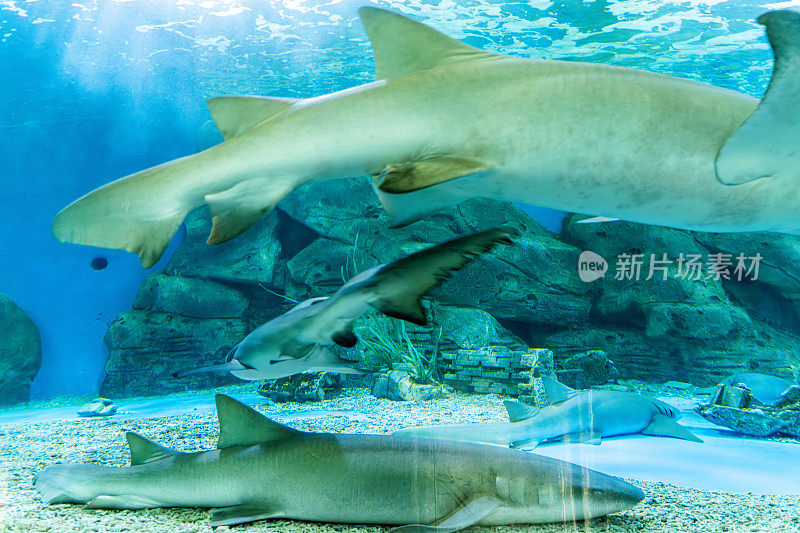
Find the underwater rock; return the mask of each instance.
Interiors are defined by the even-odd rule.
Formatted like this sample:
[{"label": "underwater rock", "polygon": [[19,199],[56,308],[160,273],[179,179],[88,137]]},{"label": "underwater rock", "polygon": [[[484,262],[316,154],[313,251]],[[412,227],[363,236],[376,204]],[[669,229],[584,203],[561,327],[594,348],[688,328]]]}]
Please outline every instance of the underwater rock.
[{"label": "underwater rock", "polygon": [[305,373],[267,381],[260,385],[257,391],[260,395],[267,397],[277,403],[296,402],[300,403],[307,402],[316,402],[325,400],[331,392],[341,388],[345,380],[341,374],[326,372],[319,372],[315,373]]},{"label": "underwater rock", "polygon": [[104,339],[110,354],[106,362],[106,375],[100,390],[102,395],[116,397],[183,391],[218,386],[234,382],[233,378],[224,374],[198,374],[177,378],[172,375],[176,372],[213,364],[224,360],[228,352],[244,337],[251,327],[247,321],[239,319],[198,319],[175,314],[155,312],[144,310],[131,310],[121,314],[111,324]]},{"label": "underwater rock", "polygon": [[468,232],[484,230],[498,225],[511,226],[522,233],[513,246],[504,247],[458,271],[430,295],[433,300],[459,307],[473,307],[486,311],[497,319],[532,324],[565,326],[586,322],[591,308],[590,287],[573,275],[579,253],[578,249],[559,240],[513,204],[483,199],[472,199],[441,213],[387,232],[388,216],[380,207],[368,181],[357,179],[305,185],[302,195],[290,195],[281,205],[281,209],[297,222],[315,231],[319,238],[289,261],[292,281],[300,284],[289,293],[299,300],[298,294],[319,295],[326,285],[340,284],[344,274],[350,275],[369,266],[392,261],[399,257]]},{"label": "underwater rock", "polygon": [[269,213],[238,237],[227,242],[210,247],[206,242],[212,226],[210,215],[205,207],[194,209],[185,219],[186,233],[185,242],[177,249],[164,269],[164,273],[169,275],[209,279],[225,283],[244,284],[273,283],[281,254],[281,242],[278,236],[278,213]]},{"label": "underwater rock", "polygon": [[386,398],[393,401],[425,401],[433,399],[443,398],[445,393],[443,385],[439,384],[422,384],[415,382],[409,373],[404,370],[393,370],[387,373],[377,375],[374,380],[371,386],[371,392],[373,396],[380,398]]},{"label": "underwater rock", "polygon": [[30,397],[30,390],[31,384],[41,365],[42,355],[42,350],[40,333],[38,328],[31,318],[5,295],[0,295],[0,332],[2,339],[2,346],[0,346],[0,404],[10,404],[29,401]]},{"label": "underwater rock", "polygon": [[558,361],[556,371],[560,382],[570,387],[578,389],[587,389],[595,385],[602,385],[621,376],[613,363],[602,350],[591,350],[584,353],[580,353]]},{"label": "underwater rock", "polygon": [[118,408],[110,399],[104,398],[98,398],[82,406],[77,412],[78,416],[85,417],[101,417],[112,416],[117,412]]},{"label": "underwater rock", "polygon": [[762,258],[759,262],[757,285],[765,285],[774,289],[781,295],[789,299],[800,300],[800,250],[800,237],[786,234],[753,232],[745,233],[694,233],[696,240],[709,250],[731,254],[734,258],[740,254],[750,258],[759,254]]},{"label": "underwater rock", "polygon": [[800,438],[800,405],[796,402],[773,407],[762,403],[752,395],[748,387],[720,384],[715,391],[709,403],[700,405],[695,409],[698,414],[715,424],[727,427],[739,433],[759,437],[765,437],[781,434]]},{"label": "underwater rock", "polygon": [[133,309],[148,309],[155,312],[172,313],[192,318],[241,318],[248,308],[249,302],[239,291],[228,286],[205,280],[194,278],[157,274],[147,277],[140,287],[133,305]]}]

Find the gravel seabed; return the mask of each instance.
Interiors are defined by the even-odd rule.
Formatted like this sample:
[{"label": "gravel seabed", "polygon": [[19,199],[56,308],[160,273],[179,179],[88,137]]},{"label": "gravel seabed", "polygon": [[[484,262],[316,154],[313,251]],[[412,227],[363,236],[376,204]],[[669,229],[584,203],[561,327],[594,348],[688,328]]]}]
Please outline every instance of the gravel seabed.
[{"label": "gravel seabed", "polygon": [[[44,505],[32,486],[35,473],[52,464],[64,462],[85,462],[126,467],[129,460],[124,431],[136,431],[160,443],[182,451],[195,451],[214,448],[218,434],[216,415],[212,412],[191,412],[181,415],[155,418],[54,420],[42,422],[0,425],[0,531],[188,532],[212,531],[206,509],[160,509],[129,511],[88,510],[78,505]],[[800,531],[800,496],[778,496],[709,492],[656,483],[629,480],[644,490],[647,498],[632,510],[605,518],[574,524],[486,527],[473,527],[469,531],[524,532],[796,532]],[[316,404],[273,404],[266,399],[255,408],[279,419],[284,414],[293,427],[310,431],[385,433],[412,425],[490,421],[501,421],[506,418],[501,396],[452,393],[443,399],[416,404],[374,398],[363,389],[349,389],[332,399]],[[316,532],[347,531],[368,533],[389,531],[389,527],[321,524],[295,521],[271,520],[229,528],[244,532]],[[226,387],[226,392],[234,396],[253,390],[245,387]],[[329,411],[325,417],[305,417],[297,412]],[[220,532],[230,530],[223,526],[214,530]]]}]

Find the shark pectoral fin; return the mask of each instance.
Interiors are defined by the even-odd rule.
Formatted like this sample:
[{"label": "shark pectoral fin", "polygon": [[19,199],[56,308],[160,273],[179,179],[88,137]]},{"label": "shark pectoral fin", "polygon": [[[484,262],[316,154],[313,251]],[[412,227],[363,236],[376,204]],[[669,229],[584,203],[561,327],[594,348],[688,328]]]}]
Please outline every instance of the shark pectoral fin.
[{"label": "shark pectoral fin", "polygon": [[297,183],[289,179],[283,178],[262,178],[245,180],[228,189],[221,192],[206,195],[205,199],[213,218],[213,225],[211,233],[208,239],[208,244],[219,244],[227,241],[239,235],[253,225],[296,187]]},{"label": "shark pectoral fin", "polygon": [[282,515],[273,508],[265,505],[251,505],[240,505],[213,509],[210,525],[213,527],[233,525],[251,522],[259,520],[282,517]]},{"label": "shark pectoral fin", "polygon": [[703,442],[703,441],[677,422],[670,418],[661,414],[656,414],[649,425],[644,429],[639,432],[646,435],[676,438],[698,442]]},{"label": "shark pectoral fin", "polygon": [[165,507],[164,503],[153,499],[134,495],[99,495],[87,503],[86,507],[90,509],[116,509],[120,510],[131,509],[143,509]]},{"label": "shark pectoral fin", "polygon": [[465,44],[449,37],[421,23],[388,10],[371,7],[361,7],[358,12],[367,34],[372,44],[375,57],[375,79],[386,79],[428,69],[450,58],[456,57],[460,59],[487,57],[494,55]]},{"label": "shark pectoral fin", "polygon": [[388,264],[377,267],[373,273],[351,286],[350,290],[354,291],[359,290],[368,292],[369,304],[388,316],[405,320],[423,326],[428,322],[420,300],[425,294],[475,258],[487,252],[499,244],[511,244],[513,238],[519,235],[513,228],[500,227],[463,236],[420,251]]},{"label": "shark pectoral fin", "polygon": [[215,397],[220,429],[218,448],[224,448],[236,445],[252,445],[285,439],[302,434],[303,432],[275,422],[248,406],[228,396],[218,393]]},{"label": "shark pectoral fin", "polygon": [[488,497],[480,497],[472,500],[464,506],[456,510],[446,518],[436,525],[408,525],[392,529],[389,533],[451,533],[474,525],[497,509],[502,505],[502,501],[496,498]]},{"label": "shark pectoral fin", "polygon": [[214,97],[207,100],[207,105],[214,122],[226,140],[251,129],[265,120],[285,111],[294,105],[300,99],[288,98],[237,96],[223,96],[221,97]]},{"label": "shark pectoral fin", "polygon": [[565,435],[562,437],[562,441],[569,444],[576,443],[580,443],[596,445],[600,445],[602,441],[600,433],[586,431],[584,432],[578,432]]},{"label": "shark pectoral fin", "polygon": [[488,170],[492,165],[476,159],[454,156],[439,156],[408,163],[387,165],[378,176],[378,188],[384,192],[396,194],[412,192],[454,179]]},{"label": "shark pectoral fin", "polygon": [[503,402],[508,413],[509,421],[512,422],[516,422],[528,419],[536,415],[540,412],[540,409],[536,407],[527,405],[514,401],[507,400]]},{"label": "shark pectoral fin", "polygon": [[542,377],[542,384],[550,402],[554,404],[563,402],[577,396],[579,392],[551,378]]},{"label": "shark pectoral fin", "polygon": [[126,439],[130,450],[131,464],[133,466],[154,462],[179,454],[180,452],[164,446],[150,440],[134,432],[126,432]]},{"label": "shark pectoral fin", "polygon": [[800,144],[800,11],[783,9],[766,13],[758,18],[758,22],[766,26],[766,32],[774,53],[774,66],[771,80],[765,93],[755,110],[736,131],[729,136],[717,155],[716,162],[717,179],[725,185],[737,185],[765,177],[781,176],[794,177],[800,160],[800,153],[797,148]]}]

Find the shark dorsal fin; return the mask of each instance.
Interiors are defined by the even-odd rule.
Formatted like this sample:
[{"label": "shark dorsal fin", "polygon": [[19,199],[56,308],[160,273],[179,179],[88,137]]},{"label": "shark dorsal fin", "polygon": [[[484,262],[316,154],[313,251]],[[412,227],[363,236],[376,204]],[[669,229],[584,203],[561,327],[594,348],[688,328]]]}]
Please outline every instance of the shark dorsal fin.
[{"label": "shark dorsal fin", "polygon": [[220,429],[218,449],[239,445],[251,445],[284,439],[297,435],[302,432],[275,422],[248,406],[226,395],[220,394],[215,396]]},{"label": "shark dorsal fin", "polygon": [[126,438],[130,452],[131,462],[131,466],[134,466],[154,462],[179,453],[177,451],[154,442],[134,432],[126,432]]},{"label": "shark dorsal fin", "polygon": [[358,12],[372,45],[375,57],[375,76],[378,80],[396,77],[431,68],[445,60],[456,57],[481,56],[489,56],[490,54],[455,40],[430,27],[397,13],[374,7],[361,7]]},{"label": "shark dorsal fin", "polygon": [[528,419],[538,414],[540,410],[538,408],[520,403],[521,402],[507,400],[503,402],[508,414],[510,422],[516,422]]},{"label": "shark dorsal fin", "polygon": [[227,140],[251,129],[265,120],[286,110],[296,103],[299,99],[287,98],[240,96],[223,96],[207,99],[207,105],[213,120],[225,139]]},{"label": "shark dorsal fin", "polygon": [[553,404],[560,403],[570,399],[579,394],[579,391],[570,388],[551,378],[542,377],[542,383],[549,400]]}]

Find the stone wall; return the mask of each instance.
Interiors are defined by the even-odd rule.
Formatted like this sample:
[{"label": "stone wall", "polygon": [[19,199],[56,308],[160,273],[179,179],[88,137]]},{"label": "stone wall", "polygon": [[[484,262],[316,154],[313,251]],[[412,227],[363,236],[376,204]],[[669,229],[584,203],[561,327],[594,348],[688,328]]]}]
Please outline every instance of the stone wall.
[{"label": "stone wall", "polygon": [[[602,349],[615,364],[621,377],[657,381],[680,380],[704,386],[745,367],[792,378],[800,364],[800,241],[797,237],[762,234],[736,236],[698,233],[622,222],[579,224],[571,217],[560,234],[550,233],[513,205],[476,198],[401,229],[387,229],[387,218],[366,180],[340,180],[308,184],[288,196],[279,207],[244,234],[218,247],[204,244],[211,225],[205,208],[196,210],[187,219],[187,239],[164,270],[145,280],[132,310],[122,314],[111,326],[106,339],[110,352],[103,392],[108,395],[155,393],[214,385],[225,379],[199,375],[175,380],[171,372],[222,361],[228,350],[257,325],[286,311],[297,300],[330,294],[359,271],[463,234],[499,225],[511,225],[521,232],[514,246],[503,246],[457,272],[429,295],[445,312],[433,307],[432,328],[428,333],[409,328],[429,350],[442,341],[442,352],[465,358],[463,368],[475,372],[473,389],[496,390],[525,380],[511,375],[518,369],[504,370],[471,366],[487,346],[501,346],[516,354],[539,348],[552,350],[556,365],[578,353]],[[659,254],[761,253],[764,259],[759,280],[678,279],[673,266],[667,279],[616,280],[612,274],[589,284],[580,280],[577,269],[579,254],[589,249],[612,262],[621,254]],[[441,340],[429,333],[442,330]]]}]

